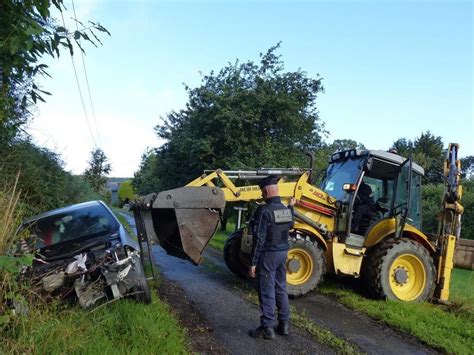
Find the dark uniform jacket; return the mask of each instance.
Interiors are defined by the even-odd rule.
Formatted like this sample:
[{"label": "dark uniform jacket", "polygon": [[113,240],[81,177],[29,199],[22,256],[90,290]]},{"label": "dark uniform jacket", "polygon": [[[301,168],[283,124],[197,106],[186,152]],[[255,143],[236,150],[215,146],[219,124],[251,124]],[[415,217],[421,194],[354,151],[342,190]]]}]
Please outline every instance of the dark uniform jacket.
[{"label": "dark uniform jacket", "polygon": [[294,213],[293,206],[288,207],[281,203],[281,198],[277,196],[265,200],[265,204],[258,207],[251,220],[250,225],[253,236],[253,251],[251,265],[257,265],[263,251],[283,251],[289,249],[288,238],[288,233],[294,224]]}]

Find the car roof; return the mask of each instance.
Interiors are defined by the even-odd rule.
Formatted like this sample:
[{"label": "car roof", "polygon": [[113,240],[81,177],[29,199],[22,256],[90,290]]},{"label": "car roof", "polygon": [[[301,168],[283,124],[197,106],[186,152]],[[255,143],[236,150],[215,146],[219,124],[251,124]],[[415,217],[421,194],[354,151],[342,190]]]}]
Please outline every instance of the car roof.
[{"label": "car roof", "polygon": [[31,217],[23,221],[23,224],[28,224],[30,223],[46,217],[52,216],[58,214],[65,213],[84,208],[89,207],[103,205],[105,204],[102,201],[98,200],[96,201],[90,201],[82,203],[71,205],[64,207],[48,211]]}]

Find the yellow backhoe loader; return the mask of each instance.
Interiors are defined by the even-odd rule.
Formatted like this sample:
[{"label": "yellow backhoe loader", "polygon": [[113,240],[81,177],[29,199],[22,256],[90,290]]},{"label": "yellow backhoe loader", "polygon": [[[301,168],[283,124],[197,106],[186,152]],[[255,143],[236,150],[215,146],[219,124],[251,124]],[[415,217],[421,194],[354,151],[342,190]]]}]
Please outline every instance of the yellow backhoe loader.
[{"label": "yellow backhoe loader", "polygon": [[[394,153],[377,150],[350,150],[338,152],[331,156],[328,169],[319,188],[311,184],[311,169],[267,169],[244,171],[208,171],[183,187],[148,195],[137,200],[132,207],[140,240],[160,244],[169,254],[190,260],[196,264],[200,263],[203,251],[215,232],[227,202],[263,202],[258,185],[236,186],[235,181],[252,181],[270,175],[279,175],[278,188],[284,202],[293,196],[297,200],[295,211],[296,222],[290,234],[290,248],[287,261],[287,281],[289,294],[294,296],[303,295],[315,289],[326,273],[363,278],[374,297],[411,302],[417,302],[431,299],[448,300],[450,280],[456,242],[460,235],[462,207],[460,203],[462,189],[459,183],[460,163],[458,159],[458,144],[450,144],[444,169],[446,188],[439,217],[439,230],[437,234],[422,233],[421,182],[424,171],[419,165]],[[224,258],[229,269],[238,275],[246,277],[253,239],[244,226],[229,236],[224,249]]]}]

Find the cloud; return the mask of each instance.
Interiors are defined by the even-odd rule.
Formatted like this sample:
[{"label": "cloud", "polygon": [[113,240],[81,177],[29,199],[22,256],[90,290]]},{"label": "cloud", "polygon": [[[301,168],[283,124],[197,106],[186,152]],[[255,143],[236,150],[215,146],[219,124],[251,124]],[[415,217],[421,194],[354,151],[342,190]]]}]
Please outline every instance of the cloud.
[{"label": "cloud", "polygon": [[159,140],[154,132],[154,128],[166,114],[173,110],[178,110],[184,107],[187,100],[187,95],[182,85],[160,82],[156,84],[168,87],[159,89],[154,85],[149,85],[134,77],[124,85],[111,86],[100,81],[91,88],[93,96],[96,120],[92,117],[85,85],[81,79],[82,93],[88,114],[91,129],[89,129],[69,61],[69,69],[56,63],[51,70],[54,80],[48,80],[42,83],[54,94],[47,98],[47,103],[38,105],[39,114],[29,126],[28,131],[37,143],[61,154],[67,169],[76,174],[82,173],[87,166],[91,151],[94,146],[94,139],[99,146],[103,148],[112,165],[112,176],[131,176],[138,168],[142,154],[148,148],[160,146],[163,142]]}]

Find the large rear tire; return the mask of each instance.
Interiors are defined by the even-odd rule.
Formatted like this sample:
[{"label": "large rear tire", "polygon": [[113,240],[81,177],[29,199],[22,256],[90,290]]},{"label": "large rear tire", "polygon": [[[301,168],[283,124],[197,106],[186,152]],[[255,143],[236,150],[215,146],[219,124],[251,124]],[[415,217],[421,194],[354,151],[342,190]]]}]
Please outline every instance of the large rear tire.
[{"label": "large rear tire", "polygon": [[224,248],[223,255],[226,266],[235,274],[240,277],[245,279],[249,279],[250,277],[248,273],[248,266],[241,261],[240,254],[242,236],[243,230],[238,230],[230,235],[224,244]]},{"label": "large rear tire", "polygon": [[422,302],[428,300],[432,297],[435,286],[435,269],[432,257],[426,248],[417,242],[408,238],[400,238],[398,239],[388,239],[380,243],[370,255],[365,270],[366,274],[365,276],[369,289],[376,298],[409,302]]},{"label": "large rear tire", "polygon": [[317,242],[313,240],[308,236],[297,234],[290,235],[289,243],[290,247],[286,264],[287,274],[287,290],[289,295],[294,297],[303,295],[315,289],[319,283],[323,280],[323,277],[326,272],[326,263],[324,253],[322,249]]}]

